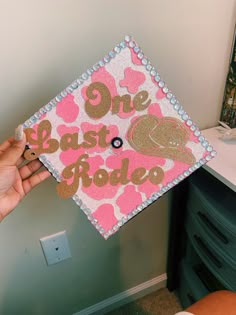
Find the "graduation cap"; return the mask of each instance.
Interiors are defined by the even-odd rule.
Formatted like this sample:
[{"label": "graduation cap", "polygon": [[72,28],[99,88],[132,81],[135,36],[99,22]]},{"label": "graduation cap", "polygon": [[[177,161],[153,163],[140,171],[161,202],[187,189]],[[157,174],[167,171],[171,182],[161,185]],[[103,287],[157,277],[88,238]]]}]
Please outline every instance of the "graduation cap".
[{"label": "graduation cap", "polygon": [[24,155],[27,160],[39,159],[58,181],[57,191],[61,198],[72,198],[83,211],[91,222],[105,239],[117,231],[124,224],[208,161],[214,157],[216,153],[162,79],[159,74],[133,38],[126,36],[124,41],[120,43],[102,59],[83,74],[31,117],[24,124],[24,129],[27,139],[28,148]]}]

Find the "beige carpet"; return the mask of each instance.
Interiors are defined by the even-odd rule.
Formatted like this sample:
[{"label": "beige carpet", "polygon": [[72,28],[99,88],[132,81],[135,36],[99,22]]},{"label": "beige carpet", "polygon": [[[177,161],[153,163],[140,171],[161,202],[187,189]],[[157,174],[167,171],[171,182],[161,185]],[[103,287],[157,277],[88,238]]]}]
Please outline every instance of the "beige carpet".
[{"label": "beige carpet", "polygon": [[116,310],[113,310],[105,315],[173,315],[178,312],[182,310],[182,309],[174,293],[169,292],[168,289],[161,289],[157,291],[138,300],[132,303],[130,303]]}]

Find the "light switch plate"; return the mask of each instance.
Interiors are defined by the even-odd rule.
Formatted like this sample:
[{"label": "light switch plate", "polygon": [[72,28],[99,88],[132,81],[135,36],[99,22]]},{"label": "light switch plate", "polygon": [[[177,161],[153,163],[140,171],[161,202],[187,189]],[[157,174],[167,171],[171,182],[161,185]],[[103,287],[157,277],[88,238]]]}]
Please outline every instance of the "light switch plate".
[{"label": "light switch plate", "polygon": [[61,231],[61,232],[41,238],[40,241],[44,254],[47,264],[50,265],[58,263],[62,261],[71,257],[71,254],[67,237],[66,232],[67,231]]}]

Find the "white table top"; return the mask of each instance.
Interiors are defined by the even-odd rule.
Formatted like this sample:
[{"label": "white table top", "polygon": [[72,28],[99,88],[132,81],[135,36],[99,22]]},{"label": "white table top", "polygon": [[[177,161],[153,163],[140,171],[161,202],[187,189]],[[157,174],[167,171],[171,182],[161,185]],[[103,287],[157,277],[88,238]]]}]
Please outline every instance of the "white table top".
[{"label": "white table top", "polygon": [[202,133],[217,152],[217,156],[202,167],[206,170],[229,187],[236,192],[236,140],[226,141],[221,140],[220,137],[222,134],[223,127],[216,127],[204,130],[203,129]]}]

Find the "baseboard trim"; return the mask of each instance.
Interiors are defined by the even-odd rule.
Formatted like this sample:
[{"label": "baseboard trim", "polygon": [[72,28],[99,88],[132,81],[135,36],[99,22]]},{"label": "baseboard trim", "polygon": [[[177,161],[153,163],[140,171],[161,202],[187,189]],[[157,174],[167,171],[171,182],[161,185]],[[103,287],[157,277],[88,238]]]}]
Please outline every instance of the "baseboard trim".
[{"label": "baseboard trim", "polygon": [[78,312],[73,314],[74,315],[79,315],[104,314],[104,313],[116,308],[117,307],[124,305],[129,302],[133,301],[150,293],[156,290],[161,288],[166,287],[166,283],[167,277],[166,273],[163,274],[150,280],[140,284],[132,288],[122,292],[109,298],[104,300],[89,307]]}]

